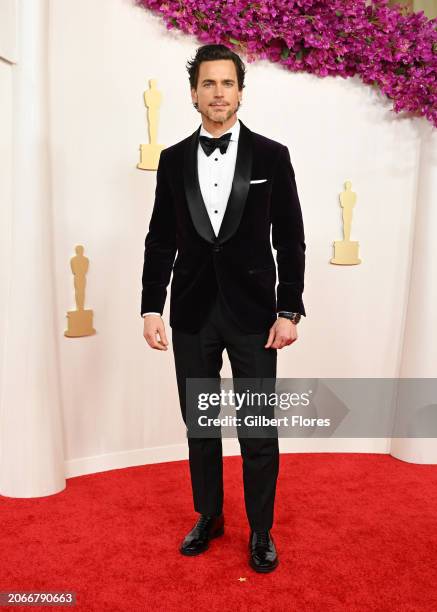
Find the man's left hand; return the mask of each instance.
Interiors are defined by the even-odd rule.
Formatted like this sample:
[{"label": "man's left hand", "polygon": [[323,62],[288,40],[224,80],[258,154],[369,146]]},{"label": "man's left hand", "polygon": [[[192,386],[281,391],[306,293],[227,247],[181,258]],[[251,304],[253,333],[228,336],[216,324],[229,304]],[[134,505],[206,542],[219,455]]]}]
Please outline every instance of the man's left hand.
[{"label": "man's left hand", "polygon": [[296,341],[298,337],[297,335],[296,324],[283,317],[279,317],[277,319],[270,329],[268,339],[265,348],[269,348],[280,349],[291,344]]}]

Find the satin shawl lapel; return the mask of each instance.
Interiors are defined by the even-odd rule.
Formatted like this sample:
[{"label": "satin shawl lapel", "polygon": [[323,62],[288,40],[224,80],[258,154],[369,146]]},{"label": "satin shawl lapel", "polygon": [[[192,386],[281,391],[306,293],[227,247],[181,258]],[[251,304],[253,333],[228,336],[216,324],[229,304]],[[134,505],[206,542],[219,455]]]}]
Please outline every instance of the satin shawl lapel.
[{"label": "satin shawl lapel", "polygon": [[229,239],[236,231],[240,223],[246,201],[250,183],[253,152],[251,131],[240,121],[240,129],[235,169],[231,191],[218,237],[216,237],[201,193],[198,177],[197,156],[198,141],[200,130],[200,126],[187,141],[184,158],[184,183],[185,193],[191,217],[197,232],[207,241],[213,243],[222,243]]}]

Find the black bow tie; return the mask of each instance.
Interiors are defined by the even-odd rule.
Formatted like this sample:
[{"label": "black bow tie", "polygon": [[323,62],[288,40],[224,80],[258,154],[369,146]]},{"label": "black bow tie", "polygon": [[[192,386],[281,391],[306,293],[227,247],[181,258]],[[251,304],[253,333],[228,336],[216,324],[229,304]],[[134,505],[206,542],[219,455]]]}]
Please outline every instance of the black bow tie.
[{"label": "black bow tie", "polygon": [[200,143],[204,151],[207,156],[211,155],[214,150],[218,147],[220,149],[220,153],[225,154],[229,144],[230,139],[232,135],[231,133],[227,133],[217,138],[211,138],[203,135],[199,137]]}]

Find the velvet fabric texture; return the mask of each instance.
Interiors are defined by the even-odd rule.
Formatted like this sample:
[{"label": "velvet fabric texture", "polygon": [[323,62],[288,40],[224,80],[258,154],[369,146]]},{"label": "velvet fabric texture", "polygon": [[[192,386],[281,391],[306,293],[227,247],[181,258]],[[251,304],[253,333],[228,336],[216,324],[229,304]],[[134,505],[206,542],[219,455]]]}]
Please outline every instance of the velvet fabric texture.
[{"label": "velvet fabric texture", "polygon": [[[154,207],[145,241],[142,287],[141,313],[152,311],[163,313],[171,272],[170,327],[194,334],[202,327],[219,291],[240,328],[247,333],[262,333],[274,323],[277,311],[284,310],[306,314],[302,298],[304,286],[305,253],[306,249],[302,213],[288,147],[249,130],[241,121],[235,170],[231,192],[219,234],[215,236],[200,190],[197,167],[197,150],[200,127],[189,137],[162,151],[158,168]],[[272,244],[276,252],[277,274]],[[265,182],[250,182],[267,178]]]}]

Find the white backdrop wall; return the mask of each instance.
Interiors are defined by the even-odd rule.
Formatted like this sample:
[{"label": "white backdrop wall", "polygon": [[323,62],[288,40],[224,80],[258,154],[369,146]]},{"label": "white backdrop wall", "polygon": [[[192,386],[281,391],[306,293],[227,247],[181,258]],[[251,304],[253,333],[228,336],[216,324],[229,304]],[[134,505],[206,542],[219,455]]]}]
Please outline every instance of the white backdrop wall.
[{"label": "white backdrop wall", "polygon": [[0,3],[0,155],[0,375],[3,369],[5,329],[7,314],[7,289],[9,285],[9,261],[11,249],[12,179],[13,131],[12,127],[13,119],[13,65],[16,59],[16,39],[15,34],[16,26],[15,4],[10,0]]},{"label": "white backdrop wall", "polygon": [[7,309],[7,294],[6,289],[9,284],[9,268],[8,263],[11,245],[10,227],[11,223],[10,216],[12,209],[12,64],[0,58],[0,98],[1,102],[0,123],[0,198],[0,283],[1,290],[0,309],[0,373],[3,369],[4,344]]},{"label": "white backdrop wall", "polygon": [[[156,78],[163,97],[159,127],[159,142],[169,146],[195,131],[201,118],[192,106],[185,64],[200,43],[178,31],[167,31],[160,18],[124,0],[58,0],[49,3],[49,96],[51,171],[57,336],[67,475],[154,461],[186,457],[185,429],[180,416],[168,319],[168,300],[164,316],[170,337],[168,352],[151,351],[143,338],[140,311],[141,278],[144,243],[154,199],[156,173],[137,170],[139,144],[147,141],[146,109],[141,98],[150,78]],[[429,161],[419,154],[424,137],[435,146],[435,134],[425,120],[396,116],[390,109],[390,102],[356,78],[346,80],[291,73],[266,61],[248,65],[240,118],[251,129],[289,146],[304,217],[307,248],[306,283],[304,297],[307,315],[298,326],[299,341],[278,353],[278,377],[397,377],[400,373],[413,258],[421,244],[413,245],[419,180],[425,170],[435,174],[435,157]],[[75,307],[70,261],[76,244],[83,244],[91,265],[87,276],[86,307],[94,309],[95,336],[79,339],[65,339],[66,311]],[[336,266],[329,264],[333,241],[342,238],[341,210],[338,197],[348,179],[358,197],[354,213],[351,239],[360,241],[361,266]],[[281,440],[283,450],[339,450],[388,452],[388,440],[338,440]],[[232,376],[227,359],[221,376]],[[230,453],[238,447],[228,442]]]},{"label": "white backdrop wall", "polygon": [[[154,198],[155,173],[136,170],[139,143],[147,142],[145,109],[142,94],[149,78],[156,78],[163,95],[159,128],[159,142],[170,146],[198,128],[200,115],[192,108],[185,65],[199,43],[178,31],[167,31],[160,18],[132,5],[131,0],[81,1],[74,4],[64,1],[52,3],[50,13],[52,140],[58,291],[58,322],[68,459],[107,453],[183,443],[184,431],[179,411],[172,352],[159,353],[148,348],[142,336],[142,320],[139,315],[143,247]],[[285,143],[290,149],[304,215],[307,244],[307,271],[304,298],[309,316],[299,326],[300,341],[279,354],[278,377],[396,377],[399,370],[412,248],[420,137],[419,120],[398,118],[390,110],[390,104],[356,79],[321,79],[308,75],[295,75],[267,62],[249,65],[240,118],[253,130]],[[83,340],[64,340],[65,311],[74,305],[68,262],[76,243],[83,243],[91,263],[88,277],[87,306],[94,309],[97,335]],[[362,265],[342,268],[329,264],[332,241],[341,238],[341,210],[337,200],[345,180],[350,179],[358,196],[352,228],[353,238],[360,240]],[[231,376],[227,361],[221,375]],[[168,327],[168,301],[164,315]]]}]

